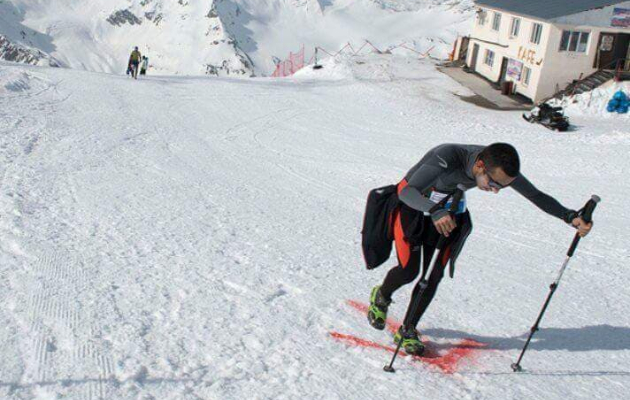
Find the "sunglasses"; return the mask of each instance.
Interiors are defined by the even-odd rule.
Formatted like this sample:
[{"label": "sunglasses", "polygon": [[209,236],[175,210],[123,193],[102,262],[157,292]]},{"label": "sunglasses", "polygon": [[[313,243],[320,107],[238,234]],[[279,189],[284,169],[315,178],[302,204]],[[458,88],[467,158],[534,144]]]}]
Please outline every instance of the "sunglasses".
[{"label": "sunglasses", "polygon": [[487,171],[486,172],[486,176],[487,176],[489,181],[488,184],[491,187],[497,189],[503,189],[507,187],[509,185],[503,185],[500,183],[496,181],[489,175]]},{"label": "sunglasses", "polygon": [[493,178],[489,178],[489,186],[496,189],[503,189],[507,186],[502,185],[499,183],[493,180],[491,179]]}]

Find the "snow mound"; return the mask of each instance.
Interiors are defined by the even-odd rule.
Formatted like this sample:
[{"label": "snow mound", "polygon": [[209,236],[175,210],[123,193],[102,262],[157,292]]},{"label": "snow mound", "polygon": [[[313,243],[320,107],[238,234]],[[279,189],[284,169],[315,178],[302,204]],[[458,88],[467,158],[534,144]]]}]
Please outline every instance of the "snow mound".
[{"label": "snow mound", "polygon": [[0,94],[12,92],[27,92],[33,89],[42,89],[47,86],[46,82],[28,71],[21,71],[17,69],[0,68]]},{"label": "snow mound", "polygon": [[565,108],[565,112],[570,116],[597,116],[607,118],[617,118],[630,119],[630,113],[622,114],[607,111],[607,105],[617,91],[622,90],[628,95],[630,95],[630,82],[617,82],[596,89],[592,91],[569,97],[566,97],[557,103]]},{"label": "snow mound", "polygon": [[322,67],[316,69],[314,65],[309,65],[298,71],[293,76],[294,78],[301,79],[335,80],[340,80],[349,79],[353,77],[352,69],[350,63],[352,62],[350,58],[332,58],[332,57],[322,61],[318,65]]}]

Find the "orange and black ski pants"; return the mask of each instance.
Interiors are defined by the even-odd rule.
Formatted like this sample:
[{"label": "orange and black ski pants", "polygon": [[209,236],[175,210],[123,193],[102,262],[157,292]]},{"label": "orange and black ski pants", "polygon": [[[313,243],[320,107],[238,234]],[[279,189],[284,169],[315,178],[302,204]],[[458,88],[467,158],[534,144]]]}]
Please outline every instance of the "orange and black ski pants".
[{"label": "orange and black ski pants", "polygon": [[[403,226],[406,226],[406,219],[413,215],[408,209],[401,213],[401,208],[407,206],[403,204],[392,215],[395,246],[398,260],[398,265],[390,270],[386,276],[380,290],[382,295],[389,300],[395,291],[401,287],[414,281],[420,275],[420,265],[422,260],[422,279],[425,277],[430,268],[430,263],[436,248],[440,236],[435,227],[430,216],[423,216],[423,228],[419,239],[412,243],[405,237]],[[433,299],[444,274],[444,270],[449,257],[449,246],[447,242],[436,265],[428,278],[428,285],[422,296],[416,312],[412,315],[406,317],[405,322],[411,326],[415,327]],[[398,193],[407,185],[404,179],[398,187]],[[417,296],[417,285],[412,296]]]}]

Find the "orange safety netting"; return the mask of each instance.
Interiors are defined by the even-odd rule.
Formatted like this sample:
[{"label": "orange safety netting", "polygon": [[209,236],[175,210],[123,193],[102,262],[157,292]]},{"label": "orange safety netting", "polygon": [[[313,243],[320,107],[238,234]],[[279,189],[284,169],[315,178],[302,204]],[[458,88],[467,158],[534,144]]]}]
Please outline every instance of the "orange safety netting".
[{"label": "orange safety netting", "polygon": [[315,52],[308,62],[305,63],[305,52],[304,45],[299,53],[290,53],[287,59],[278,63],[271,77],[284,77],[292,75],[301,69],[306,65],[310,64],[313,60],[317,61],[317,52],[319,51],[331,57],[336,57],[342,54],[353,56],[357,56],[367,47],[370,52],[381,54],[390,54],[393,49],[401,48],[415,53],[423,58],[428,56],[435,46],[433,46],[424,53],[418,51],[410,47],[404,42],[397,45],[388,47],[386,50],[381,50],[369,41],[365,40],[362,46],[356,51],[350,42],[336,52],[332,53],[321,47],[316,47]]},{"label": "orange safety netting", "polygon": [[305,51],[303,46],[299,53],[290,53],[288,58],[276,65],[276,69],[272,75],[272,77],[284,77],[292,75],[296,72],[301,69],[305,66]]}]

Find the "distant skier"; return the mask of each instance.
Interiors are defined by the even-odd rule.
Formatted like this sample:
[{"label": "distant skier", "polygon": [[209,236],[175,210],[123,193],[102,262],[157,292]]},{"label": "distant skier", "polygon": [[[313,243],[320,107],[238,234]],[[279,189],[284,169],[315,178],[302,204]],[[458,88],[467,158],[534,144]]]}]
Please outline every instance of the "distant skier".
[{"label": "distant skier", "polygon": [[148,57],[144,56],[142,56],[142,60],[140,68],[140,75],[146,75],[148,67]]},{"label": "distant skier", "polygon": [[[502,189],[511,187],[546,213],[561,219],[577,228],[581,236],[588,235],[593,223],[588,224],[582,219],[579,212],[566,208],[553,198],[534,187],[520,172],[520,160],[515,147],[505,143],[495,143],[488,146],[453,144],[443,144],[432,149],[410,170],[402,181],[387,194],[387,188],[382,188],[376,195],[391,197],[383,201],[377,202],[379,209],[366,209],[366,220],[378,220],[387,204],[387,223],[392,231],[399,264],[389,271],[382,284],[372,288],[368,316],[369,323],[376,329],[384,330],[388,309],[393,293],[401,287],[414,281],[420,272],[420,262],[423,258],[423,276],[427,273],[439,236],[444,235],[447,239],[442,255],[428,279],[428,286],[422,295],[415,315],[407,315],[404,322],[393,338],[396,344],[401,340],[406,353],[421,355],[425,347],[419,339],[416,326],[434,297],[449,260],[452,268],[473,226],[463,197],[454,219],[449,213],[442,199],[453,193],[459,183],[468,189],[476,186],[482,190],[497,193]],[[364,224],[364,254],[371,269],[381,264],[388,256],[389,252],[370,253],[366,249],[365,234],[369,235]],[[379,254],[377,261],[369,261],[370,255]],[[376,226],[383,228],[383,224]]]},{"label": "distant skier", "polygon": [[129,59],[129,63],[131,66],[132,74],[132,78],[137,79],[140,61],[141,61],[141,54],[139,51],[137,45],[132,52]]}]

